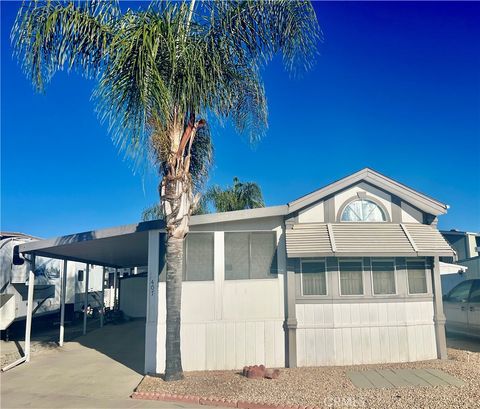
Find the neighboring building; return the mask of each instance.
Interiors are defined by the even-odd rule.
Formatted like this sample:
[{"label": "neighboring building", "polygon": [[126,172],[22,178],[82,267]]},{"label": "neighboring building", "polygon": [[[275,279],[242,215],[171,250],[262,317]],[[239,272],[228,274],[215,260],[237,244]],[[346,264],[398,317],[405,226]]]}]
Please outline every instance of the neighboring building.
[{"label": "neighboring building", "polygon": [[[182,302],[182,332],[181,341],[183,368],[189,370],[236,369],[251,364],[264,364],[270,367],[361,364],[414,361],[446,357],[446,348],[440,276],[440,257],[454,257],[454,252],[436,228],[437,217],[447,212],[448,206],[367,168],[282,206],[194,216],[190,220],[191,231],[186,240]],[[23,244],[18,249],[27,257],[38,255],[70,259],[119,268],[146,267],[146,277],[138,276],[121,285],[120,305],[135,316],[140,316],[136,303],[144,305],[146,318],[145,373],[163,372],[165,359],[165,232],[163,222],[159,220]],[[130,297],[122,292],[132,288]]]},{"label": "neighboring building", "polygon": [[[456,263],[466,268],[459,268],[458,272],[453,272],[449,274],[442,275],[442,285],[443,293],[445,294],[460,282],[464,280],[471,279],[480,278],[480,233],[465,232],[456,230],[452,230],[448,231],[441,231],[441,233],[446,240],[455,251],[457,259]],[[443,261],[451,262],[452,258],[444,258]]]}]

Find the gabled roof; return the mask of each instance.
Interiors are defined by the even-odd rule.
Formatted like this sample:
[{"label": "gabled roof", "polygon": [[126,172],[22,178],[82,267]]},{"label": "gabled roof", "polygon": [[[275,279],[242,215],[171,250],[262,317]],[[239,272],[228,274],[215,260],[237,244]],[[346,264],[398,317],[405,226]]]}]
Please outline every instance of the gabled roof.
[{"label": "gabled roof", "polygon": [[330,184],[324,187],[293,201],[288,204],[289,210],[289,214],[312,204],[328,196],[359,182],[364,181],[395,195],[412,205],[425,212],[436,216],[447,213],[448,205],[442,203],[407,186],[400,183],[369,168],[365,168],[359,171]]}]

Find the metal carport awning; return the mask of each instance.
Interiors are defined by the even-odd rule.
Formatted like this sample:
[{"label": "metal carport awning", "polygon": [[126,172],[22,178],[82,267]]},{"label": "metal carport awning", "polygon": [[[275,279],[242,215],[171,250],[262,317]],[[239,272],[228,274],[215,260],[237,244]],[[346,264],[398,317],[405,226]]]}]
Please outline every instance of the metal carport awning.
[{"label": "metal carport awning", "polygon": [[[90,264],[106,267],[123,268],[143,266],[148,264],[149,230],[164,230],[164,223],[161,219],[147,222],[68,235],[54,238],[23,243],[18,246],[18,252],[24,255],[31,254],[28,283],[28,290],[24,356],[3,368],[3,372],[21,363],[30,361],[30,345],[33,303],[33,295],[35,284],[34,272],[36,255],[64,260],[61,282],[60,296],[61,300],[60,315],[60,326],[59,345],[63,345],[64,335],[65,301],[67,262],[72,261],[86,263],[86,276],[85,287],[83,333],[86,335],[89,270]],[[104,287],[102,283],[102,313],[100,319],[100,326],[103,326],[104,295],[103,296]]]},{"label": "metal carport awning", "polygon": [[148,260],[148,230],[164,229],[164,223],[160,220],[146,222],[74,234],[48,239],[29,242],[19,245],[19,252],[25,254],[33,254],[46,257],[75,261],[108,267],[123,268],[142,266],[146,265]]},{"label": "metal carport awning", "polygon": [[455,256],[454,252],[437,229],[429,225],[417,224],[379,223],[300,223],[287,226],[286,235],[287,256],[291,258],[304,257],[312,257],[341,256],[345,257],[366,256],[388,257],[393,256],[415,257],[422,256]]}]

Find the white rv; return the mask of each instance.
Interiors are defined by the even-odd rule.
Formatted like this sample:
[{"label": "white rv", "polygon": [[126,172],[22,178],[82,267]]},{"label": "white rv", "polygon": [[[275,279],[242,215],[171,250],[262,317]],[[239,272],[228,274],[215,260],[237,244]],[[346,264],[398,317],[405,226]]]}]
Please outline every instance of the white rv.
[{"label": "white rv", "polygon": [[[37,240],[38,238],[20,233],[0,232],[0,330],[5,330],[15,321],[25,319],[27,309],[28,275],[29,264],[26,260],[21,265],[21,259],[17,258],[18,262],[14,263],[15,252],[18,245]],[[60,308],[60,288],[61,276],[64,260],[42,257],[37,257],[34,274],[35,278],[34,303],[33,308],[35,317],[57,313]],[[66,294],[66,315],[72,317],[76,311],[82,311],[84,304],[85,278],[86,265],[84,263],[68,262],[67,267]],[[103,267],[91,266],[89,277],[89,304],[94,307],[100,304],[100,296],[102,288]]]}]

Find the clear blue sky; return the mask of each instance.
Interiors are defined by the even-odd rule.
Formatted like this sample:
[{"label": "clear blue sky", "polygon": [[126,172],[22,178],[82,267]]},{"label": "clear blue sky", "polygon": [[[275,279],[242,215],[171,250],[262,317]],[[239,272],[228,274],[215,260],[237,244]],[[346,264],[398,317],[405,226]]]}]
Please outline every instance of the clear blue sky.
[{"label": "clear blue sky", "polygon": [[[228,127],[215,130],[215,165],[209,183],[228,184],[234,176],[260,183],[268,205],[284,204],[304,194],[364,167],[370,167],[452,206],[449,213],[440,218],[440,227],[480,231],[480,3],[380,2],[359,3],[314,3],[325,37],[316,69],[299,80],[290,80],[277,62],[266,70],[265,79],[270,111],[268,136],[253,149]],[[44,95],[35,94],[12,57],[8,36],[19,3],[1,2],[1,43],[1,143],[1,228],[46,237],[139,221],[141,210],[158,199],[155,172],[145,176],[133,174],[128,164],[115,151],[105,129],[97,121],[90,98],[93,84],[75,75],[57,74]]]}]

